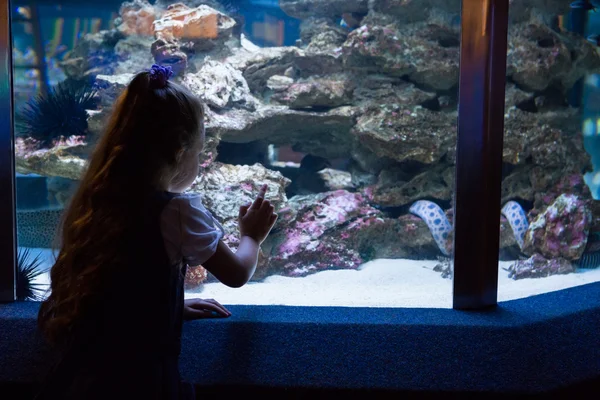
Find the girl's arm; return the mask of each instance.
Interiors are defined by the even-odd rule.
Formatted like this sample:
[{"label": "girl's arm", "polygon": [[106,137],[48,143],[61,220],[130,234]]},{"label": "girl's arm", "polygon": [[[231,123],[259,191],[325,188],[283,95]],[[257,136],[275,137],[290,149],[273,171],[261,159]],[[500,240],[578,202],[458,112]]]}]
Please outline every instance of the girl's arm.
[{"label": "girl's arm", "polygon": [[215,254],[202,265],[225,285],[236,288],[241,287],[249,281],[255,272],[261,243],[265,240],[277,219],[277,215],[273,212],[274,208],[269,201],[264,199],[268,187],[264,184],[253,204],[241,206],[238,218],[240,233],[240,243],[237,250],[234,254],[224,242],[219,241]]},{"label": "girl's arm", "polygon": [[237,250],[235,253],[221,240],[218,244],[215,254],[202,265],[221,282],[229,287],[238,288],[247,283],[254,274],[258,260],[259,244],[256,240],[248,236],[242,236]]}]

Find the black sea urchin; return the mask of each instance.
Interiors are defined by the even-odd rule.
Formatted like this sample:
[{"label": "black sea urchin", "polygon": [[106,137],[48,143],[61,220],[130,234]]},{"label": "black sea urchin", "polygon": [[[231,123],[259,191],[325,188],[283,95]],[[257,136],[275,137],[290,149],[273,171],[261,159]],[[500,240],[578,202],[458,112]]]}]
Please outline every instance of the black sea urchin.
[{"label": "black sea urchin", "polygon": [[29,137],[37,140],[43,145],[50,145],[52,141],[62,136],[67,137],[74,135],[86,135],[88,127],[87,118],[88,118],[87,109],[94,109],[96,105],[96,91],[86,82],[79,82],[65,81],[50,89],[47,95],[41,94],[27,102],[21,111],[17,114],[15,119],[18,137]]},{"label": "black sea urchin", "polygon": [[40,275],[47,271],[41,268],[42,261],[41,258],[41,253],[32,258],[31,251],[27,248],[23,250],[19,250],[17,258],[16,296],[18,301],[41,301],[44,290],[43,287],[48,285],[33,282]]}]

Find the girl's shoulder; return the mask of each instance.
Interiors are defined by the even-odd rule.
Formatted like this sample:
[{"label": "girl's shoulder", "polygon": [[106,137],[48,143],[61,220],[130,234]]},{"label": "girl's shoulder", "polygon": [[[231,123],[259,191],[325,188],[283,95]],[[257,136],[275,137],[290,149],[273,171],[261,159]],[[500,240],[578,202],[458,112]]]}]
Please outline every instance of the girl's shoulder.
[{"label": "girl's shoulder", "polygon": [[163,219],[169,219],[178,218],[184,223],[192,224],[199,223],[213,225],[215,219],[211,212],[207,209],[203,203],[203,197],[201,194],[193,193],[170,193],[171,198],[162,213]]},{"label": "girl's shoulder", "polygon": [[203,195],[196,193],[170,193],[171,198],[167,204],[167,208],[176,208],[180,210],[188,208],[196,208],[206,212],[206,209],[203,203]]}]

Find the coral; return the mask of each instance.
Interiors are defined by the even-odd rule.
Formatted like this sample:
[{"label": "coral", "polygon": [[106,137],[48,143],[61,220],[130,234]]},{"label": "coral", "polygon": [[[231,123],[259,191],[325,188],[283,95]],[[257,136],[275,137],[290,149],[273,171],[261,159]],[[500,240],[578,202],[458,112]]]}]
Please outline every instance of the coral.
[{"label": "coral", "polygon": [[252,110],[255,108],[256,101],[250,93],[248,85],[241,72],[235,69],[228,64],[210,60],[203,64],[202,68],[195,74],[186,74],[183,79],[182,84],[198,95],[208,105],[219,109],[229,107],[236,105],[246,107]]},{"label": "coral", "polygon": [[274,206],[277,211],[287,200],[285,193],[285,188],[290,182],[278,172],[267,169],[258,163],[252,166],[242,165],[231,165],[215,162],[195,180],[189,192],[203,194],[203,203],[219,221],[227,228],[226,224],[231,221],[237,221],[239,207],[254,200],[262,184],[267,184],[268,188],[266,197]]},{"label": "coral", "polygon": [[508,270],[509,274],[509,278],[516,280],[526,278],[539,278],[553,275],[570,273],[575,272],[575,268],[572,263],[565,259],[559,257],[551,259],[547,259],[539,254],[535,254],[526,260],[520,260],[509,266]]},{"label": "coral", "polygon": [[187,269],[185,278],[184,283],[184,290],[192,290],[196,289],[200,286],[207,280],[208,276],[208,272],[204,267],[200,266],[189,266]]},{"label": "coral", "polygon": [[236,23],[233,19],[218,11],[206,5],[201,5],[196,8],[191,8],[181,3],[177,3],[169,6],[161,18],[154,21],[154,34],[157,39],[163,39],[167,41],[171,41],[175,39],[182,39],[195,40],[199,41],[221,39],[231,36],[231,31]]},{"label": "coral", "polygon": [[274,273],[289,276],[301,276],[327,269],[355,269],[364,262],[364,257],[359,252],[358,247],[352,246],[353,238],[364,227],[378,222],[379,211],[369,206],[361,194],[340,190],[315,195],[297,196],[291,199],[287,208],[280,210],[280,227],[269,236],[263,247],[268,255],[268,263],[257,278]]},{"label": "coral", "polygon": [[88,115],[86,110],[96,108],[96,92],[84,83],[66,81],[52,88],[47,95],[41,94],[28,102],[16,116],[17,136],[31,138],[37,140],[41,146],[51,146],[59,137],[86,136],[88,127],[87,122]]},{"label": "coral", "polygon": [[154,34],[153,23],[160,16],[161,12],[145,0],[136,0],[125,2],[121,5],[119,12],[120,16],[120,23],[118,24],[118,28],[124,35],[129,35],[151,36]]},{"label": "coral", "polygon": [[523,246],[523,252],[530,255],[538,253],[547,258],[564,258],[570,260],[576,260],[581,257],[586,247],[589,230],[592,218],[591,213],[586,203],[575,195],[569,194],[562,194],[552,204],[531,223],[526,233]]}]

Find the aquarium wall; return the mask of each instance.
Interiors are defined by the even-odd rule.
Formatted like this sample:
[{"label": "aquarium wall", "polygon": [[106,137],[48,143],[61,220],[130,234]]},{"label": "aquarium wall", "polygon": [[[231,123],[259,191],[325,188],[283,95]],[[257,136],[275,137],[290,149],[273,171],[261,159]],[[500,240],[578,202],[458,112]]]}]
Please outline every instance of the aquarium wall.
[{"label": "aquarium wall", "polygon": [[[218,283],[202,266],[190,266],[186,280],[186,297],[213,297],[226,304],[261,304],[396,307],[452,307],[454,199],[461,34],[461,1],[455,0],[402,1],[398,0],[160,1],[96,2],[86,5],[52,5],[22,2],[12,8],[13,26],[21,15],[39,16],[13,30],[13,42],[18,261],[20,273],[29,284],[19,296],[34,299],[44,297],[61,217],[115,101],[134,74],[156,63],[173,67],[175,80],[192,90],[206,105],[207,140],[200,173],[189,192],[202,193],[204,204],[226,230],[224,241],[235,250],[238,242],[236,217],[239,206],[253,199],[262,183],[268,185],[267,197],[275,206],[280,218],[263,247],[253,281],[235,290]],[[508,42],[505,123],[500,227],[499,300],[520,298],[600,279],[595,244],[596,203],[583,177],[592,170],[583,135],[583,111],[594,99],[584,90],[586,79],[600,71],[600,57],[593,39],[569,25],[574,10],[584,23],[594,10],[561,1],[511,1]],[[41,63],[35,49],[45,54]],[[81,15],[90,15],[87,26]]]}]

